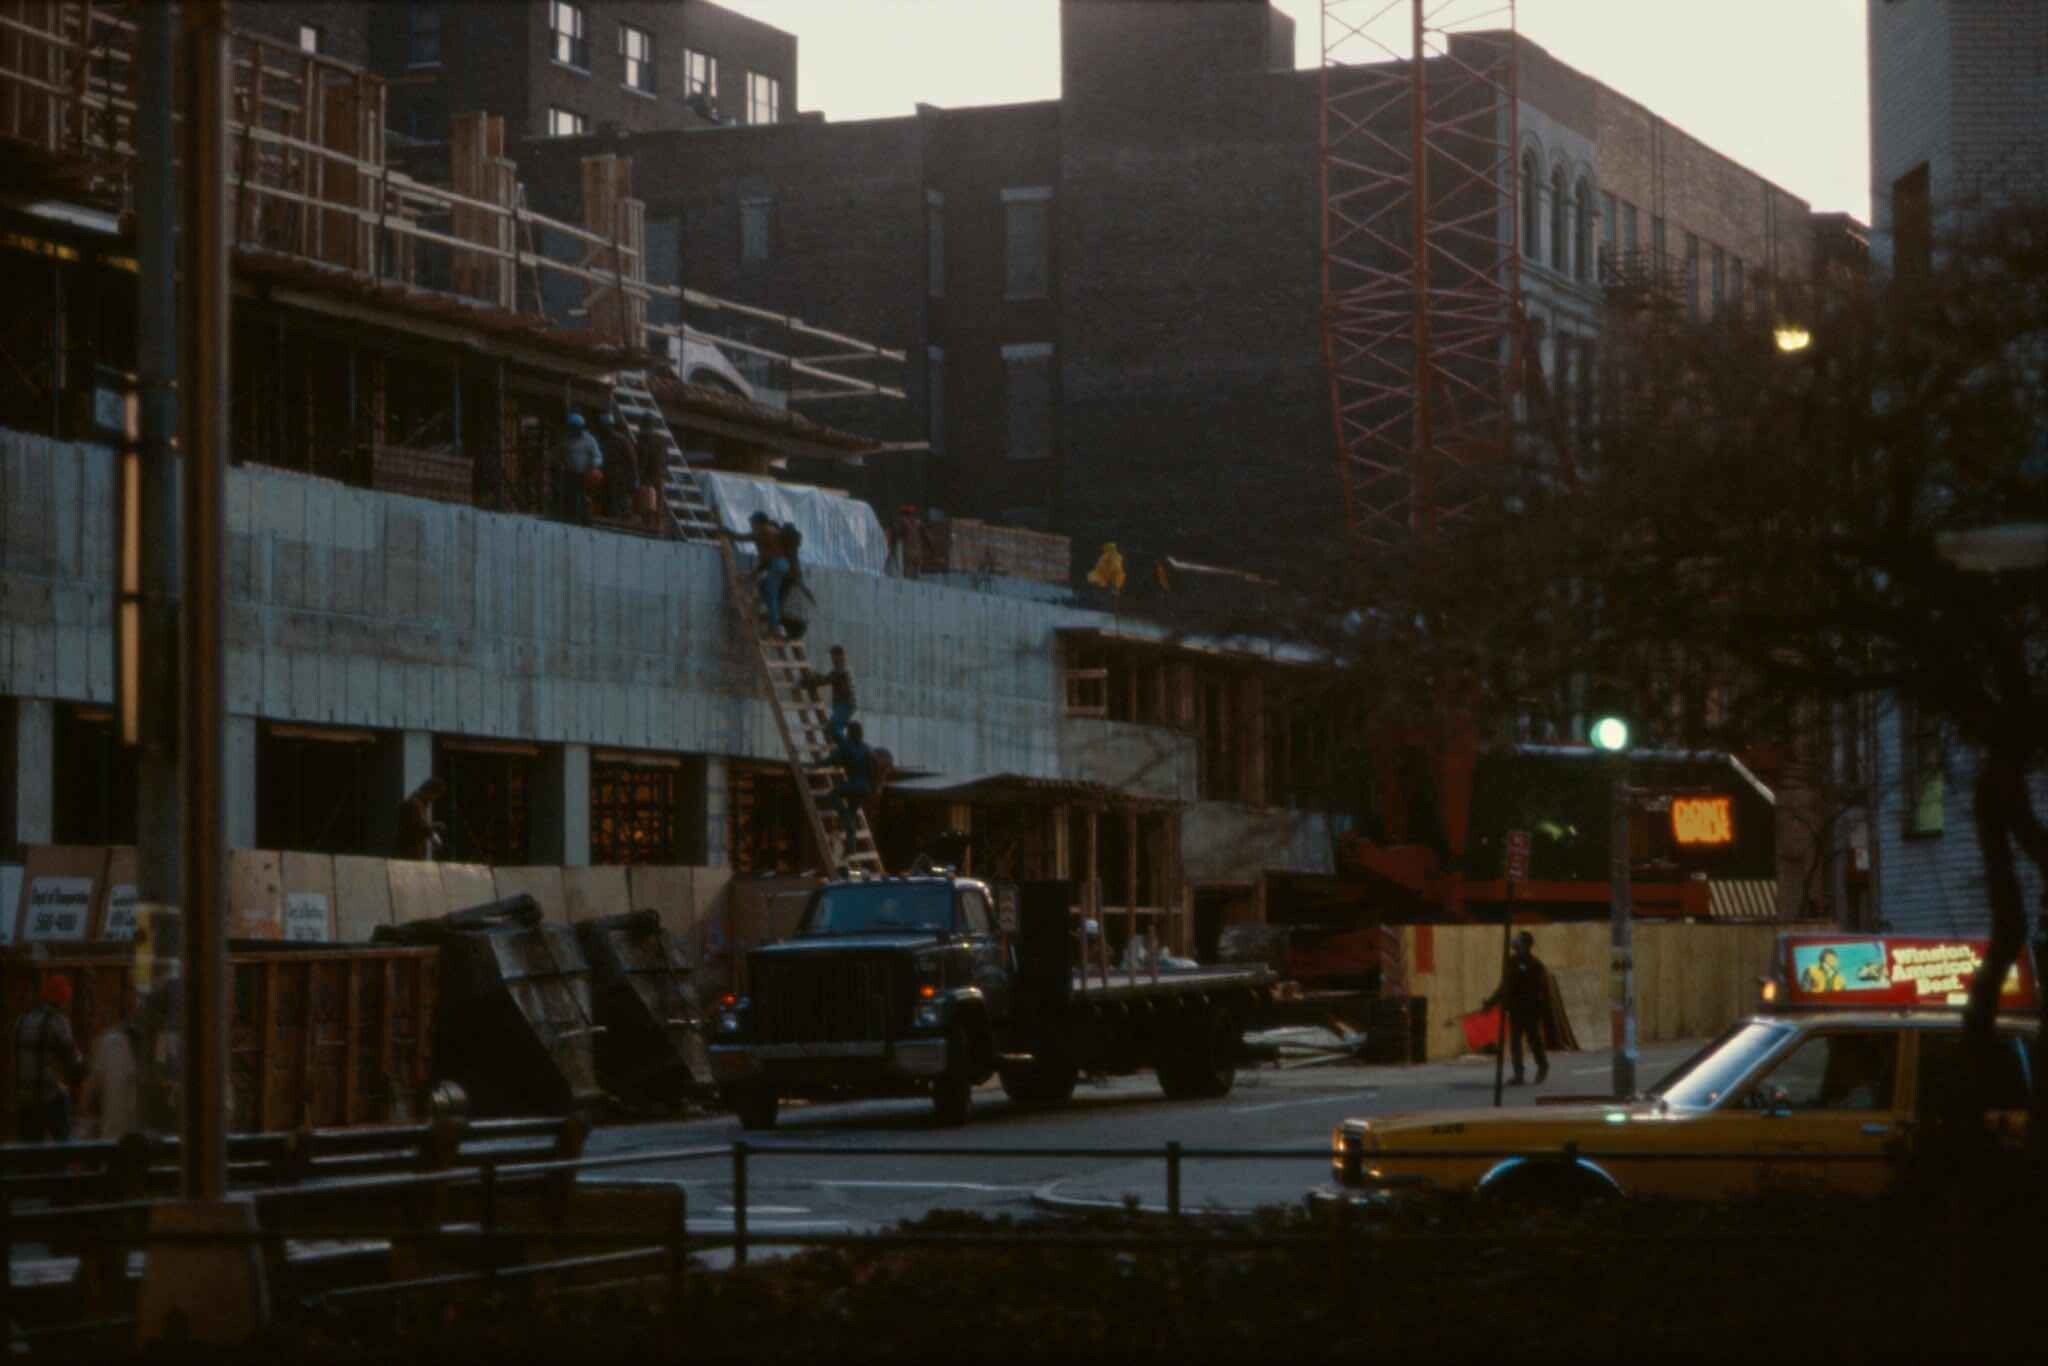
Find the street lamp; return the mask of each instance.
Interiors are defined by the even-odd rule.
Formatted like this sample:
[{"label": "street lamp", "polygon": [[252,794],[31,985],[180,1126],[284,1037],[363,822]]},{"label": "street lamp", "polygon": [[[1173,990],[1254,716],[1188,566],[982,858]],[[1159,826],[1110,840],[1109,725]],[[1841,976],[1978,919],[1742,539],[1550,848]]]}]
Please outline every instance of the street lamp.
[{"label": "street lamp", "polygon": [[1773,340],[1780,353],[1793,354],[1806,350],[1812,344],[1812,335],[1808,329],[1795,323],[1782,323],[1773,330]]},{"label": "street lamp", "polygon": [[1610,801],[1610,971],[1613,1089],[1617,1099],[1629,1099],[1636,1091],[1637,1038],[1632,965],[1632,897],[1629,837],[1630,796],[1628,758],[1630,728],[1625,718],[1610,714],[1596,719],[1588,735],[1594,746],[1610,755],[1613,771]]}]

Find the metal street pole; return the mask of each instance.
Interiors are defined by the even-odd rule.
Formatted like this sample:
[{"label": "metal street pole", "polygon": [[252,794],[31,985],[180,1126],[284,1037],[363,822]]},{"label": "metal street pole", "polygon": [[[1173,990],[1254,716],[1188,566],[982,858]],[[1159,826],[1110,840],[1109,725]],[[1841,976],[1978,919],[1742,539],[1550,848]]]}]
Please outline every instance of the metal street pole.
[{"label": "metal street pole", "polygon": [[179,245],[183,479],[182,496],[181,735],[184,1027],[181,1166],[186,1199],[217,1202],[227,1194],[226,1109],[227,1046],[224,647],[224,483],[229,441],[229,290],[228,105],[232,74],[226,0],[185,0],[182,11],[182,234]]},{"label": "metal street pole", "polygon": [[142,7],[137,134],[138,385],[140,392],[141,446],[137,559],[141,594],[139,660],[134,703],[137,714],[137,929],[153,959],[161,951],[162,913],[179,905],[178,649],[179,531],[176,381],[178,333],[176,266],[177,201],[173,172],[177,10],[166,2]]},{"label": "metal street pole", "polygon": [[1629,825],[1631,795],[1626,754],[1616,756],[1610,803],[1611,849],[1610,869],[1613,1084],[1615,1097],[1624,1099],[1636,1093],[1637,1033],[1634,996],[1632,950],[1632,900]]}]

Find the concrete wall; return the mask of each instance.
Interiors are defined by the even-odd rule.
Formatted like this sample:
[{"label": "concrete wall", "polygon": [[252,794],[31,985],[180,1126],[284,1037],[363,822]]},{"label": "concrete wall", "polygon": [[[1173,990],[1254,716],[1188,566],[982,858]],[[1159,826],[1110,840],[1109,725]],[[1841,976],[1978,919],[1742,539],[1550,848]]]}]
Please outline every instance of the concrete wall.
[{"label": "concrete wall", "polygon": [[1190,805],[1182,812],[1181,841],[1185,879],[1190,883],[1252,883],[1266,870],[1334,875],[1334,842],[1327,816],[1285,809],[1255,810],[1233,803],[1203,802]]},{"label": "concrete wall", "polygon": [[[1770,970],[1777,934],[1809,927],[1786,923],[1748,925],[1638,922],[1633,928],[1639,1042],[1646,1043],[1713,1036],[1757,1007],[1756,979]],[[1458,1016],[1477,1010],[1500,981],[1501,932],[1498,925],[1405,926],[1401,932],[1412,994],[1429,998],[1428,1059],[1454,1057],[1466,1051]],[[1601,921],[1534,927],[1536,956],[1549,968],[1581,1048],[1606,1049],[1611,1039],[1609,991],[1610,926]],[[1429,938],[1433,971],[1418,972],[1418,938]]]}]

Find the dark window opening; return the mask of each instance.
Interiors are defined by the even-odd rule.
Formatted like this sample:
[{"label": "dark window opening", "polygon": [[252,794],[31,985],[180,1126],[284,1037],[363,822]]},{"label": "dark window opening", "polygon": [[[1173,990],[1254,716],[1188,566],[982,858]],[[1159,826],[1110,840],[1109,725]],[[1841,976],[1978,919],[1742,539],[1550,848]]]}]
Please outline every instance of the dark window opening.
[{"label": "dark window opening", "polygon": [[372,733],[266,724],[259,733],[257,763],[257,845],[262,849],[344,854],[384,854],[390,851],[373,848],[371,807],[377,756],[376,736]]},{"label": "dark window opening", "polygon": [[1930,174],[1928,164],[1922,163],[1894,182],[1892,189],[1892,213],[1895,248],[1895,269],[1900,278],[1923,279],[1932,269],[1933,228]]},{"label": "dark window opening", "polygon": [[759,764],[734,763],[729,766],[731,859],[734,875],[800,872],[813,864],[808,857],[809,839],[801,799],[785,767]]},{"label": "dark window opening", "polygon": [[596,864],[674,864],[682,862],[679,814],[685,795],[684,772],[680,760],[644,760],[592,762],[590,786],[591,861]]},{"label": "dark window opening", "polygon": [[436,818],[449,827],[445,856],[449,861],[515,866],[531,863],[532,795],[535,789],[538,749],[529,745],[491,745],[442,742],[437,746],[435,772],[448,783],[449,793],[436,808]]},{"label": "dark window opening", "polygon": [[111,711],[60,703],[56,708],[53,759],[54,810],[53,839],[63,845],[135,844],[136,838],[136,798],[137,750],[118,744]]}]

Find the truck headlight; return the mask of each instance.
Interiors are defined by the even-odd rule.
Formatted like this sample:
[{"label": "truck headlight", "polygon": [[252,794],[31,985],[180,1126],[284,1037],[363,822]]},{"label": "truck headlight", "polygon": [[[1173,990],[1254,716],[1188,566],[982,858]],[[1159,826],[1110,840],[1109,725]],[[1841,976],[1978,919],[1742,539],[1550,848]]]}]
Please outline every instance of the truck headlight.
[{"label": "truck headlight", "polygon": [[944,1020],[944,1007],[936,1002],[928,1002],[918,1006],[914,1014],[913,1021],[915,1027],[921,1029],[935,1029],[940,1027]]}]

